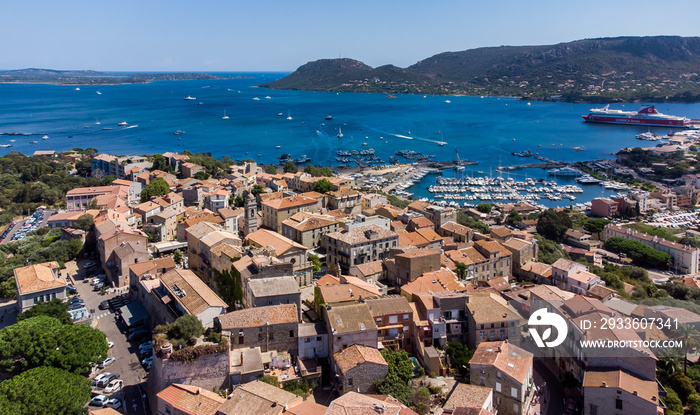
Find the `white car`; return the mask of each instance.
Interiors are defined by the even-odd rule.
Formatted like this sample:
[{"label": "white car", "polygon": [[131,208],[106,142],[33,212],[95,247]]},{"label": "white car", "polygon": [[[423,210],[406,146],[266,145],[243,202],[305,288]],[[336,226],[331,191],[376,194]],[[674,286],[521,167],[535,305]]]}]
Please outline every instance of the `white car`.
[{"label": "white car", "polygon": [[109,341],[107,344],[108,344],[108,348],[112,348],[114,346],[114,342]]},{"label": "white car", "polygon": [[103,407],[105,404],[109,399],[107,396],[101,394],[94,397],[93,397],[89,403],[89,405]]},{"label": "white car", "polygon": [[123,386],[123,381],[120,379],[114,379],[116,380],[112,380],[104,389],[103,392],[106,393],[112,393],[118,390],[120,390]]},{"label": "white car", "polygon": [[112,374],[108,372],[106,372],[96,376],[93,380],[93,385],[97,385],[102,379],[107,377]]},{"label": "white car", "polygon": [[112,398],[112,399],[107,400],[104,404],[105,407],[109,407],[115,409],[116,409],[120,408],[122,404],[120,400],[116,398]]},{"label": "white car", "polygon": [[112,364],[117,359],[113,357],[107,357],[103,362],[99,363],[98,367],[103,368],[104,368]]}]

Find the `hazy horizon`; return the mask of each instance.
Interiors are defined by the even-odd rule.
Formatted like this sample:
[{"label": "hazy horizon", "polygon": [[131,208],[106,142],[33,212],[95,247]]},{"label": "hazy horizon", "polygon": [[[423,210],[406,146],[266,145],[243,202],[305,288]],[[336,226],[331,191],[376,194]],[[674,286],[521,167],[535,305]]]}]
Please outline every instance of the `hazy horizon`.
[{"label": "hazy horizon", "polygon": [[310,61],[340,57],[356,59],[374,67],[391,64],[404,68],[438,53],[499,46],[550,45],[588,38],[661,35],[694,36],[700,35],[695,17],[700,14],[700,1],[673,0],[662,3],[642,0],[631,4],[593,0],[577,4],[547,0],[527,4],[513,0],[505,0],[494,6],[482,2],[450,1],[433,4],[411,0],[379,2],[357,1],[322,2],[318,0],[291,2],[276,0],[249,2],[213,0],[199,4],[181,1],[158,4],[128,0],[117,3],[90,2],[83,0],[60,2],[38,0],[32,3],[11,2],[3,6],[3,24],[0,28],[0,67],[8,70],[29,68],[123,72],[289,72]]}]

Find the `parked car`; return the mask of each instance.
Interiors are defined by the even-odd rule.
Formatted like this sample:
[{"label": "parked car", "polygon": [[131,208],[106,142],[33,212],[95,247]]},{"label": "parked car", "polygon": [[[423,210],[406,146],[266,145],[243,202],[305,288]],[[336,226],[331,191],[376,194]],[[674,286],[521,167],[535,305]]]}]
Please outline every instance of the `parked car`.
[{"label": "parked car", "polygon": [[102,407],[109,399],[107,396],[101,394],[94,397],[90,400],[89,405]]},{"label": "parked car", "polygon": [[153,356],[151,356],[149,357],[144,359],[142,362],[143,365],[148,365],[152,364],[153,358]]},{"label": "parked car", "polygon": [[120,375],[119,373],[113,373],[108,376],[102,379],[98,382],[97,387],[102,388],[106,387],[107,386],[113,381],[117,379],[119,379]]},{"label": "parked car", "polygon": [[103,368],[108,366],[112,364],[117,359],[113,357],[107,357],[103,362],[99,363],[98,367]]},{"label": "parked car", "polygon": [[152,347],[147,347],[143,349],[140,350],[140,353],[141,357],[145,357],[153,354],[153,347],[151,346]]},{"label": "parked car", "polygon": [[106,393],[112,393],[116,391],[121,389],[123,386],[123,381],[120,379],[115,379],[111,381],[110,381],[108,385],[104,388],[103,392]]},{"label": "parked car", "polygon": [[111,375],[111,373],[107,372],[106,372],[96,376],[93,380],[93,386],[97,386],[101,380]]},{"label": "parked car", "polygon": [[67,285],[67,287],[69,294],[76,294],[77,292],[77,288],[71,284]]},{"label": "parked car", "polygon": [[120,408],[122,404],[120,400],[116,398],[112,398],[105,402],[104,406],[106,407],[110,407],[111,408],[116,409]]},{"label": "parked car", "polygon": [[114,346],[114,342],[108,341],[108,348],[112,348]]},{"label": "parked car", "polygon": [[109,308],[109,302],[106,300],[100,303],[98,307],[101,310],[105,310]]},{"label": "parked car", "polygon": [[84,264],[84,268],[87,269],[89,269],[94,267],[98,264],[94,262],[88,262]]},{"label": "parked car", "polygon": [[149,335],[151,335],[149,331],[144,329],[140,329],[133,332],[129,335],[127,339],[130,341],[136,341],[140,340]]},{"label": "parked car", "polygon": [[97,282],[99,283],[95,284],[93,289],[94,291],[98,291],[106,286],[105,285],[103,282]]}]

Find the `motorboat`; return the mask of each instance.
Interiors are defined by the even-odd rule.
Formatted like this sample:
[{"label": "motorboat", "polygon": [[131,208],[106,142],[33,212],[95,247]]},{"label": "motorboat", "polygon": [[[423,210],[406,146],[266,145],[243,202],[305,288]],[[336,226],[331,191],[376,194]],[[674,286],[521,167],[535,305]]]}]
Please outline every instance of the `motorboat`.
[{"label": "motorboat", "polygon": [[185,100],[196,100],[196,97],[193,97],[189,95],[186,97],[182,99]]}]

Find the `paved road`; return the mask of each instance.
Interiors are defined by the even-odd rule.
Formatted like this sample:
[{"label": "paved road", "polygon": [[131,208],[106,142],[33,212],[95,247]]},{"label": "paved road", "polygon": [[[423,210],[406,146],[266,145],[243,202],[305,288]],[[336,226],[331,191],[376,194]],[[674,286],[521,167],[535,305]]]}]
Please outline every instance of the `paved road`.
[{"label": "paved road", "polygon": [[[15,233],[23,226],[24,222],[28,217],[24,217],[17,222],[6,236],[0,243],[0,244],[4,244],[10,242]],[[42,221],[38,224],[37,229],[41,227],[45,226],[50,216],[57,212],[56,210],[48,209],[44,211]]]},{"label": "paved road", "polygon": [[99,292],[93,291],[91,286],[85,281],[84,263],[92,261],[88,259],[80,259],[76,265],[71,262],[67,264],[67,269],[87,307],[92,313],[92,325],[105,333],[109,341],[114,342],[114,346],[110,351],[110,355],[116,358],[115,363],[99,372],[119,373],[124,383],[124,389],[111,395],[122,399],[123,406],[119,411],[126,414],[143,415],[150,413],[145,410],[145,403],[140,393],[145,387],[145,379],[146,373],[140,363],[140,358],[138,354],[138,344],[131,344],[127,341],[124,329],[117,324],[113,314],[108,310],[99,310],[98,307],[100,302],[116,296],[117,294],[100,295]]},{"label": "paved road", "polygon": [[[539,359],[535,359],[533,368],[536,381],[534,385],[540,387],[544,393],[542,399],[542,406],[546,407],[546,415],[560,415],[564,414],[565,407],[564,404],[564,391],[562,385],[557,376],[550,371]],[[539,380],[543,382],[542,384],[538,384]]]}]

